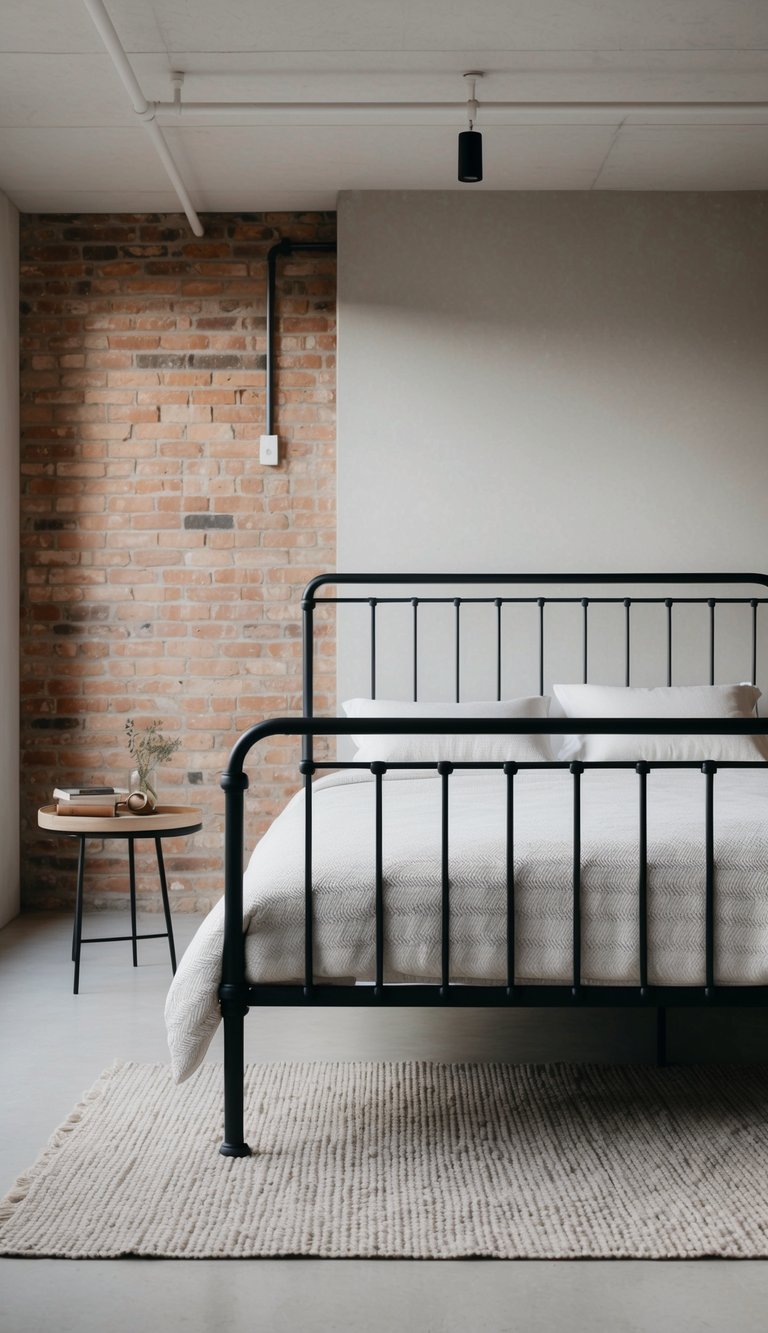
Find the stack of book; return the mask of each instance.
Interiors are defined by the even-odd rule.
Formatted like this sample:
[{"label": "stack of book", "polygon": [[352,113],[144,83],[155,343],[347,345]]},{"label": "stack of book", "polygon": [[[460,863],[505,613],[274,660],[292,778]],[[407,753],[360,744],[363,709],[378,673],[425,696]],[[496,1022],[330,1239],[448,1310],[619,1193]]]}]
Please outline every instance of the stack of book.
[{"label": "stack of book", "polygon": [[115,817],[118,802],[122,801],[128,794],[126,789],[118,789],[106,786],[66,787],[56,787],[53,792],[57,815],[97,817]]}]

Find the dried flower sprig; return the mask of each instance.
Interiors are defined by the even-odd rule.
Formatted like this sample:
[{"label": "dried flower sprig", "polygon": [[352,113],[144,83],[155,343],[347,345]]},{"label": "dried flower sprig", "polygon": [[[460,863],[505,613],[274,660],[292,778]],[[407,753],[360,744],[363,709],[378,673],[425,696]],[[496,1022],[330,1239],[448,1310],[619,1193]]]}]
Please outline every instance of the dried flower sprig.
[{"label": "dried flower sprig", "polygon": [[151,721],[142,733],[137,730],[134,719],[128,718],[125,725],[129,751],[135,763],[141,789],[147,791],[157,802],[157,794],[152,783],[152,778],[155,768],[167,762],[182,745],[181,738],[170,739],[164,736],[160,730],[162,723],[160,719]]}]

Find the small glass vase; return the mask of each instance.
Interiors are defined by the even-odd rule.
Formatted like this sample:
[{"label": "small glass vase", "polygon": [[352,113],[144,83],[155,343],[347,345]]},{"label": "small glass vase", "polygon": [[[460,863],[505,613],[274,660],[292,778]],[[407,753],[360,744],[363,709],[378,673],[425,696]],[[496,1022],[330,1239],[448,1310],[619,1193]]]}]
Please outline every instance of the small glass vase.
[{"label": "small glass vase", "polygon": [[155,769],[135,769],[130,773],[129,792],[140,792],[146,795],[153,808],[158,804],[158,798],[154,784],[155,780]]}]

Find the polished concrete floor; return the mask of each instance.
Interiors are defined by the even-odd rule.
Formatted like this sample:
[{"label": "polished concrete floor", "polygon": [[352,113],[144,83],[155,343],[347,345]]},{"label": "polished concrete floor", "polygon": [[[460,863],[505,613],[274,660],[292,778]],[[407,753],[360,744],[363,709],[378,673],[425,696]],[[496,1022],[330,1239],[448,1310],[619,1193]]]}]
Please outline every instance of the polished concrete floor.
[{"label": "polished concrete floor", "polygon": [[[61,1261],[0,1259],[0,1330],[5,1333],[155,1332],[220,1333],[378,1333],[392,1329],[425,1333],[668,1333],[764,1333],[768,1328],[768,1263],[684,1262],[463,1262],[283,1260],[255,1261]],[[71,919],[60,914],[20,917],[0,934],[0,1195],[30,1162],[84,1091],[115,1057],[143,1061],[167,1059],[162,1013],[170,972],[164,940],[140,945],[140,966],[132,970],[127,943],[86,947],[79,996],[71,995]],[[248,1019],[248,1060],[319,1058],[562,1059],[651,1059],[653,1049],[651,1015],[596,1013],[488,1014],[415,1011],[381,1014],[274,1010]],[[672,1058],[756,1059],[766,1047],[764,1015],[715,1016],[675,1015],[671,1031]],[[92,933],[122,933],[124,921],[105,915],[87,924]],[[197,921],[179,916],[175,925],[180,953],[190,939]],[[209,1058],[222,1058],[218,1039]],[[152,916],[142,928],[159,928]]]}]

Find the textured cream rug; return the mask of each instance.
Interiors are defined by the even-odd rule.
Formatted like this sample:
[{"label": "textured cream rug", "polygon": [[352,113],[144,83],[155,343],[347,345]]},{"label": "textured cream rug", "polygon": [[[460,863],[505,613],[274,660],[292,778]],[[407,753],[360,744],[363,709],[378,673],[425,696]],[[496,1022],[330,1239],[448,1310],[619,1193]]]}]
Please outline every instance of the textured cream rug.
[{"label": "textured cream rug", "polygon": [[649,1067],[461,1065],[422,1063],[287,1063],[248,1067],[246,1131],[255,1155],[244,1160],[223,1159],[217,1151],[221,1133],[222,1077],[220,1066],[204,1066],[187,1084],[175,1088],[165,1065],[116,1064],[102,1076],[0,1206],[0,1254],[98,1258],[131,1255],[195,1258],[296,1255],[448,1258],[473,1255],[512,1258],[768,1256],[768,1069],[751,1067],[656,1069]]}]

